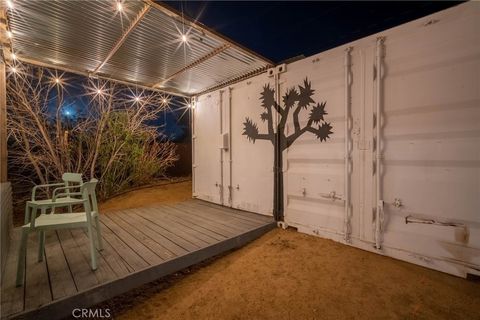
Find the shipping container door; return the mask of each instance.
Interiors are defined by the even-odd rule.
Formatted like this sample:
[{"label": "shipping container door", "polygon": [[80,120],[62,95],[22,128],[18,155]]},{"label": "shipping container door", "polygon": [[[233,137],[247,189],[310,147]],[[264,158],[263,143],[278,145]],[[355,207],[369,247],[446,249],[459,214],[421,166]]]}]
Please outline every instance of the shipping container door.
[{"label": "shipping container door", "polygon": [[382,153],[381,186],[385,203],[384,220],[384,246],[420,253],[422,259],[429,259],[432,268],[439,268],[446,261],[465,266],[480,265],[480,55],[480,43],[479,39],[480,21],[478,11],[470,10],[461,15],[419,25],[416,32],[400,33],[385,40],[382,116]]},{"label": "shipping container door", "polygon": [[220,102],[219,91],[213,93],[200,96],[195,105],[193,120],[193,133],[192,137],[193,143],[193,196],[203,200],[221,204],[220,187],[222,183],[221,178],[220,156],[222,151],[220,148]]},{"label": "shipping container door", "polygon": [[[344,232],[345,168],[345,92],[346,88],[345,83],[344,55],[340,53],[316,59],[307,59],[288,65],[287,72],[280,75],[280,84],[282,103],[286,93],[295,88],[296,92],[300,94],[301,87],[305,88],[304,80],[309,81],[314,92],[312,98],[314,102],[308,108],[300,110],[299,117],[300,129],[305,128],[309,123],[312,107],[324,104],[324,121],[311,123],[312,127],[316,129],[321,125],[330,124],[332,128],[328,138],[322,141],[316,134],[308,131],[301,135],[283,154],[285,220],[288,224],[295,225],[300,231],[311,232],[330,238],[336,235],[340,235]],[[293,115],[297,105],[295,105],[289,115],[286,130],[287,138],[296,132]]]},{"label": "shipping container door", "polygon": [[[273,145],[271,141],[258,139],[253,140],[244,135],[244,123],[249,119],[257,125],[259,133],[268,133],[267,122],[261,120],[261,114],[265,112],[260,99],[263,87],[268,84],[273,88],[272,79],[263,74],[237,84],[229,90],[231,109],[231,154],[232,158],[231,167],[231,181],[228,181],[230,187],[228,197],[232,207],[267,215],[272,215],[273,209]],[[230,111],[226,110],[226,115]]]}]

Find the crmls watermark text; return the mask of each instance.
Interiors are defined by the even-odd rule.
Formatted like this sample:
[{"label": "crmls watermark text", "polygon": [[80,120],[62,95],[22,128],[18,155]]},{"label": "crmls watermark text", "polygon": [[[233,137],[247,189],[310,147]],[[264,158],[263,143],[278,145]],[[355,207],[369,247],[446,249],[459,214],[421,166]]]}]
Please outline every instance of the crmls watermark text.
[{"label": "crmls watermark text", "polygon": [[76,308],[72,310],[72,316],[77,319],[84,318],[88,319],[89,318],[94,318],[98,319],[99,318],[103,318],[107,319],[112,317],[111,316],[110,309],[96,309],[80,308]]}]

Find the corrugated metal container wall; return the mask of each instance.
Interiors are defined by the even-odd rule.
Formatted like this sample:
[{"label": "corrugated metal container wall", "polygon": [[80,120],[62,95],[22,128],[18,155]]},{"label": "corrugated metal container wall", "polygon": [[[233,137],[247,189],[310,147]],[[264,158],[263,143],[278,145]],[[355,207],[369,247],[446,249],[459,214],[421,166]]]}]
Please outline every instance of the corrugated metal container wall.
[{"label": "corrugated metal container wall", "polygon": [[[194,153],[193,170],[194,178],[193,193],[195,197],[227,206],[272,216],[273,196],[273,146],[271,142],[259,140],[252,144],[243,133],[243,123],[247,117],[254,120],[259,119],[262,112],[261,103],[259,99],[262,86],[271,81],[265,73],[229,87],[206,94],[198,97],[194,112]],[[267,131],[265,122],[257,121],[259,131]]]},{"label": "corrugated metal container wall", "polygon": [[[461,8],[455,8],[458,13],[422,20],[423,24],[412,25],[412,32],[398,32],[385,38],[385,46],[382,112],[383,126],[381,134],[383,159],[381,185],[385,202],[384,241],[385,246],[417,253],[432,267],[442,269],[449,268],[449,272],[461,274],[469,270],[473,272],[468,266],[480,266],[480,38],[480,2]],[[406,223],[408,215],[410,220],[423,223]],[[434,220],[438,225],[429,223]],[[465,10],[473,7],[477,10]]]},{"label": "corrugated metal container wall", "polygon": [[[232,130],[233,206],[256,212],[271,212],[273,148],[268,141],[249,142],[242,133],[244,118],[259,119],[259,98],[265,84],[269,83],[278,93],[277,100],[283,106],[282,98],[294,86],[299,93],[306,79],[312,84],[314,105],[325,103],[322,123],[330,123],[332,132],[324,142],[313,130],[307,130],[283,154],[285,222],[303,232],[329,238],[361,248],[460,276],[480,273],[480,43],[478,39],[480,28],[480,2],[470,2],[290,64],[276,77],[258,76],[232,86]],[[212,172],[204,172],[196,160],[195,186],[200,190],[206,182],[198,180],[207,178],[211,185],[218,176],[219,166],[203,166]],[[311,105],[298,114],[300,128],[309,126]],[[195,122],[199,126],[211,126],[215,107],[208,107],[208,120],[197,116]],[[286,127],[286,137],[296,132],[294,118],[290,114]],[[219,163],[218,149],[212,150],[203,160]],[[210,150],[212,135],[200,147],[197,139],[195,148]],[[264,123],[255,121],[261,133],[266,130]],[[216,93],[210,93],[212,104]],[[210,199],[216,199],[213,190]],[[310,122],[315,128],[319,124]]]},{"label": "corrugated metal container wall", "polygon": [[194,104],[193,115],[193,126],[192,139],[193,153],[192,158],[193,166],[192,170],[193,176],[193,196],[203,200],[221,204],[221,197],[217,187],[221,183],[220,154],[220,103],[218,94],[209,94],[198,98]]},{"label": "corrugated metal container wall", "polygon": [[247,117],[257,123],[260,134],[268,132],[266,122],[260,120],[260,116],[263,111],[260,99],[260,93],[263,86],[273,81],[264,74],[258,76],[237,84],[231,87],[231,97],[232,115],[231,119],[232,159],[231,165],[232,167],[232,207],[268,215],[272,215],[273,207],[273,145],[270,141],[264,140],[257,140],[253,143],[243,134],[244,128],[244,123]]},{"label": "corrugated metal container wall", "polygon": [[[311,83],[311,87],[314,91],[312,98],[316,103],[325,103],[325,111],[324,120],[333,127],[331,136],[322,142],[314,133],[308,132],[300,136],[284,154],[284,183],[285,215],[287,223],[305,227],[315,226],[315,232],[322,230],[338,234],[342,234],[344,221],[344,201],[344,145],[345,139],[344,128],[345,124],[344,97],[345,88],[344,79],[344,58],[342,54],[324,56],[319,59],[309,59],[287,66],[287,72],[280,75],[280,93],[282,97],[292,88],[302,86],[306,78]],[[299,111],[300,128],[307,127],[311,112],[311,107]],[[288,136],[294,133],[294,121],[288,120],[286,134]]]},{"label": "corrugated metal container wall", "polygon": [[[470,3],[410,23],[289,65],[286,73],[280,76],[281,88],[290,88],[307,76],[315,90],[315,101],[326,101],[326,121],[331,122],[333,134],[326,142],[320,142],[312,135],[304,136],[289,148],[286,156],[285,219],[288,224],[296,226],[302,231],[341,241],[351,238],[353,245],[462,276],[469,272],[477,274],[480,264],[480,43],[477,38],[480,27],[479,3]],[[351,119],[347,137],[351,140],[350,167],[345,171],[345,105],[350,101]],[[350,181],[351,219],[345,211],[346,181]],[[303,112],[301,120],[308,122],[309,113]]]}]

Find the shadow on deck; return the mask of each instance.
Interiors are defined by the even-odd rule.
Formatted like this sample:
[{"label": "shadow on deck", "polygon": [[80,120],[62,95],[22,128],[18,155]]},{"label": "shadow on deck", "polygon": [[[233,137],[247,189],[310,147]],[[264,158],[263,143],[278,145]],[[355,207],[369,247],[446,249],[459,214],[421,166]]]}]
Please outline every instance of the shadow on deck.
[{"label": "shadow on deck", "polygon": [[124,210],[101,214],[102,234],[104,241],[104,250],[98,253],[99,265],[96,271],[91,271],[86,231],[79,229],[46,232],[45,258],[43,262],[37,262],[37,251],[38,241],[35,233],[29,239],[27,253],[25,287],[15,287],[15,278],[19,239],[19,232],[14,233],[17,238],[12,241],[2,282],[1,313],[2,318],[58,319],[71,315],[73,308],[86,308],[128,291],[143,284],[150,282],[227,251],[242,246],[274,228],[275,224],[272,218],[251,213],[219,206],[198,200],[193,200],[175,204]]}]

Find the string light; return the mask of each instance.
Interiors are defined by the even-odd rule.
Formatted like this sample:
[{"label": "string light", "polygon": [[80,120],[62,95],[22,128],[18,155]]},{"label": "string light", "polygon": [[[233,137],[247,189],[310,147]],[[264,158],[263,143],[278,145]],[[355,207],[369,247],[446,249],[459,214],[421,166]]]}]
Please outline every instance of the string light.
[{"label": "string light", "polygon": [[7,6],[9,9],[13,9],[14,7],[14,5],[12,1],[11,0],[7,0],[6,2]]},{"label": "string light", "polygon": [[103,93],[104,92],[100,89],[97,89],[96,92],[98,95],[102,95]]},{"label": "string light", "polygon": [[182,42],[187,42],[188,38],[187,40],[187,35],[183,34],[181,38],[182,40]]},{"label": "string light", "polygon": [[12,67],[11,69],[12,73],[17,73],[18,71],[16,67]]},{"label": "string light", "polygon": [[13,53],[11,54],[12,60],[16,60],[17,57],[15,53]]},{"label": "string light", "polygon": [[163,98],[162,102],[165,104],[168,102],[166,98]]},{"label": "string light", "polygon": [[117,11],[121,12],[122,10],[123,12],[123,5],[119,0],[117,3]]},{"label": "string light", "polygon": [[6,33],[8,38],[12,38],[13,35],[11,31],[7,31]]},{"label": "string light", "polygon": [[59,84],[60,83],[60,79],[59,78],[55,78],[55,83]]}]

